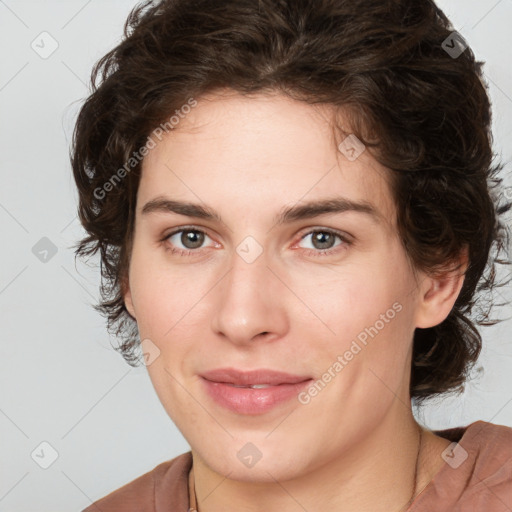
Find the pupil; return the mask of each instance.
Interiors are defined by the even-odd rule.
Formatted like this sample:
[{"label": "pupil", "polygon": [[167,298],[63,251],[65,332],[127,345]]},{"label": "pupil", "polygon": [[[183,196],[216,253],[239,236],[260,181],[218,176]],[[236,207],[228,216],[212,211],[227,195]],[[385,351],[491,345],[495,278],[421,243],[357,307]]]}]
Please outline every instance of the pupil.
[{"label": "pupil", "polygon": [[[313,244],[316,248],[321,249],[326,249],[331,247],[333,245],[331,245],[333,237],[331,233],[325,232],[317,232],[317,233],[313,238]],[[317,243],[319,243],[320,247],[317,246]]]},{"label": "pupil", "polygon": [[196,248],[201,246],[203,242],[204,238],[204,234],[196,231],[184,231],[181,237],[181,241],[185,247],[190,248]]}]

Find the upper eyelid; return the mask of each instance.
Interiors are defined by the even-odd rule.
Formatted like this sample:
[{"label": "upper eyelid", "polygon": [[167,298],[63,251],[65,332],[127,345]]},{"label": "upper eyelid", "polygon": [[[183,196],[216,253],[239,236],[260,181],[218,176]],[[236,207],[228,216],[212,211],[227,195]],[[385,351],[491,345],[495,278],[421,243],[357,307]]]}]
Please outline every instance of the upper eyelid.
[{"label": "upper eyelid", "polygon": [[326,232],[334,234],[343,238],[346,237],[347,239],[349,235],[342,231],[334,228],[324,227],[315,227],[311,228],[305,228],[305,231],[300,230],[302,234],[300,235],[301,239],[305,236],[315,232]]}]

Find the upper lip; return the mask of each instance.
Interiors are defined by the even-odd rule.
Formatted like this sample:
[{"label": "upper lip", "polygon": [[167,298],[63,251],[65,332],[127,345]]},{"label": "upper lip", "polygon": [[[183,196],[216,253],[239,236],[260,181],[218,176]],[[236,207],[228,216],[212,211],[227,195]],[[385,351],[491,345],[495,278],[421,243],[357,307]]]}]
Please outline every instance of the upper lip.
[{"label": "upper lip", "polygon": [[304,376],[294,375],[283,372],[266,369],[258,369],[247,371],[238,370],[233,368],[222,368],[205,372],[200,375],[210,381],[228,383],[245,386],[260,384],[274,385],[285,384],[295,384],[312,379],[308,376]]}]

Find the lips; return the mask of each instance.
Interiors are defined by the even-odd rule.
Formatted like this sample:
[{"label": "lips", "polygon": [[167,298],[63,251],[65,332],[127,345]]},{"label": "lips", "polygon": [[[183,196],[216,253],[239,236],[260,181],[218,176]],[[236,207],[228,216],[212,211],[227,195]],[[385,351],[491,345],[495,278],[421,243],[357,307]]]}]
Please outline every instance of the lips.
[{"label": "lips", "polygon": [[224,383],[236,387],[252,387],[255,389],[286,384],[297,384],[311,379],[311,376],[305,376],[295,375],[283,372],[266,369],[261,369],[246,371],[239,370],[232,368],[222,368],[205,372],[201,374],[202,377],[212,382]]},{"label": "lips", "polygon": [[237,370],[233,368],[224,368],[206,372],[201,375],[204,389],[208,396],[214,400],[216,404],[239,415],[261,415],[281,406],[290,405],[295,398],[295,406],[300,405],[296,399],[298,395],[313,379],[308,376],[296,375],[265,369],[246,371]]}]

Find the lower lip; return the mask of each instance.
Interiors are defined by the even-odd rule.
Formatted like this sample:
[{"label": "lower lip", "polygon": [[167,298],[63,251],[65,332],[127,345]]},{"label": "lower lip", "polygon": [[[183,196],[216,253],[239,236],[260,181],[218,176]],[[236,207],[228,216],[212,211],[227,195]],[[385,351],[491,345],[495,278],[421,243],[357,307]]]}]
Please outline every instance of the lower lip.
[{"label": "lower lip", "polygon": [[240,414],[255,415],[264,413],[285,402],[295,397],[306,387],[313,381],[311,379],[295,384],[283,384],[256,389],[235,387],[224,383],[214,382],[203,378],[207,391],[212,398],[220,405],[232,411]]}]

